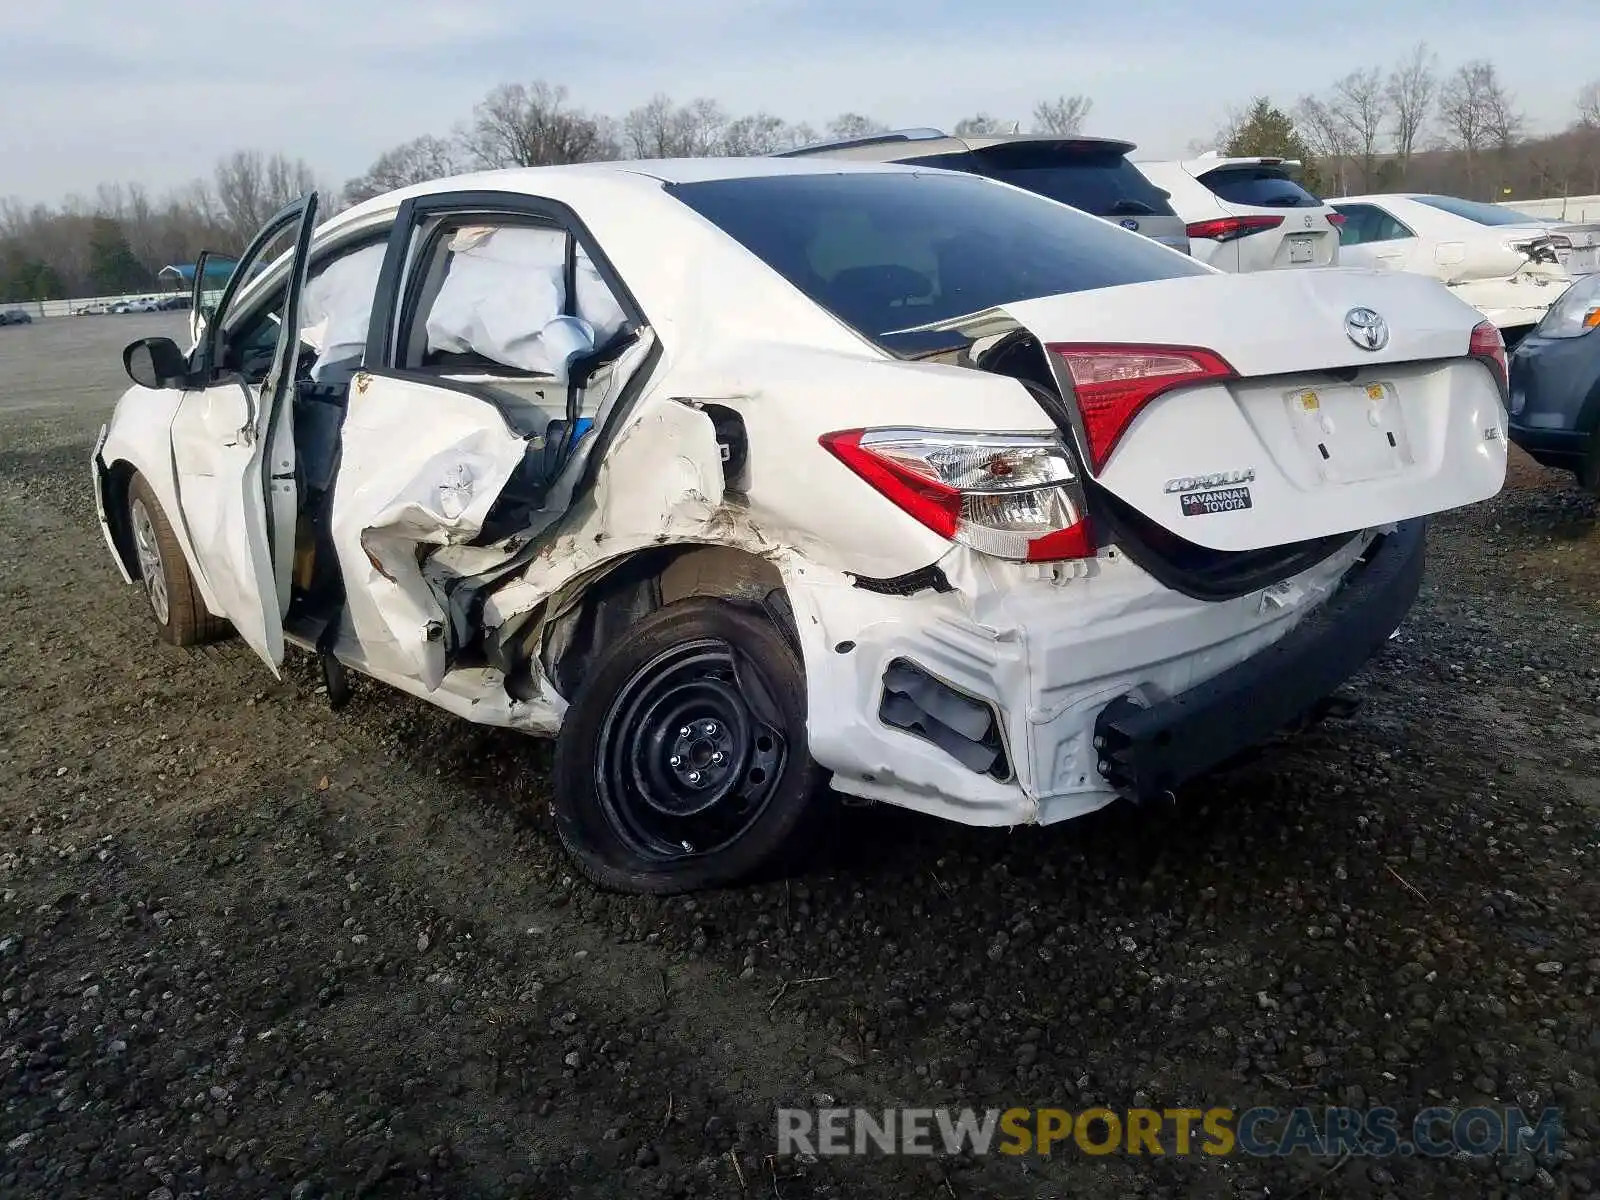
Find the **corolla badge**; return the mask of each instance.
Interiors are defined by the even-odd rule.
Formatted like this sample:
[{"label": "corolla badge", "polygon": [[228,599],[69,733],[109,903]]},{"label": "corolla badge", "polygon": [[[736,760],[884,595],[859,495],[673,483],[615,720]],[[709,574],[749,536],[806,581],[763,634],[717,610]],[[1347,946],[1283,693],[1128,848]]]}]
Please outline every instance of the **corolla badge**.
[{"label": "corolla badge", "polygon": [[1240,469],[1173,478],[1166,481],[1162,490],[1169,495],[1211,488],[1249,483],[1255,481],[1256,475],[1253,466]]},{"label": "corolla badge", "polygon": [[1137,231],[1139,228],[1139,223],[1136,219],[1130,218],[1125,218],[1120,221],[1120,226],[1128,230]]},{"label": "corolla badge", "polygon": [[1390,334],[1388,324],[1382,316],[1370,308],[1358,307],[1350,309],[1345,318],[1345,331],[1352,343],[1365,350],[1377,352],[1388,344]]}]

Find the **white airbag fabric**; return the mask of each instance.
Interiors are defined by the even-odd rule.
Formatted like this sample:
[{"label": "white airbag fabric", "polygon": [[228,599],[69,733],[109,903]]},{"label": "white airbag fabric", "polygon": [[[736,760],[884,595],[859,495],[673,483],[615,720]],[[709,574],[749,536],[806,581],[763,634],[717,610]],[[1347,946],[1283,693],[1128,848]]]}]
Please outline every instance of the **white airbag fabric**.
[{"label": "white airbag fabric", "polygon": [[386,243],[380,242],[337,259],[307,282],[301,313],[301,341],[315,348],[319,354],[311,372],[313,380],[321,380],[330,365],[361,357],[365,347],[378,278],[385,257]]},{"label": "white airbag fabric", "polygon": [[452,255],[448,271],[425,324],[430,352],[474,353],[512,367],[565,380],[570,359],[603,343],[621,328],[626,319],[586,254],[577,260],[577,315],[564,314],[566,235],[563,231],[523,228],[468,227],[457,231],[447,246]]}]

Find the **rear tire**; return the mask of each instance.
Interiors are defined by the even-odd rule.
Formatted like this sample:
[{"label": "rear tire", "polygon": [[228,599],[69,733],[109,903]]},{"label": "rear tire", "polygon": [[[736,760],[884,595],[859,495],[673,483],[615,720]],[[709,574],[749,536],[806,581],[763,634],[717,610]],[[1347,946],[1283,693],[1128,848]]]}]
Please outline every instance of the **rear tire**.
[{"label": "rear tire", "polygon": [[810,844],[826,774],[808,755],[805,676],[798,654],[775,624],[757,611],[716,599],[693,597],[663,607],[629,628],[626,638],[606,648],[587,671],[558,736],[554,763],[555,821],[561,841],[586,878],[609,890],[662,895],[730,884],[772,867]]},{"label": "rear tire", "polygon": [[225,636],[231,629],[226,621],[209,613],[201,597],[183,551],[162,508],[148,482],[141,474],[134,474],[128,490],[128,528],[141,581],[162,641],[179,646],[194,646]]}]

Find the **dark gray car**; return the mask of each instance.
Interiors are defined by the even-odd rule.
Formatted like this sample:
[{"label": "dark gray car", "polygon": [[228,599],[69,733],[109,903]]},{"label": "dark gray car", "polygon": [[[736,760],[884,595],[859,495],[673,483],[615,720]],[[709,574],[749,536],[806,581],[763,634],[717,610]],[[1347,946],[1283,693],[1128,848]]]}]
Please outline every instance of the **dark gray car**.
[{"label": "dark gray car", "polygon": [[1116,223],[1187,254],[1191,248],[1184,224],[1170,204],[1168,194],[1151,182],[1127,159],[1135,144],[1106,138],[1021,135],[954,136],[935,129],[912,129],[855,139],[821,143],[782,153],[787,157],[827,157],[926,166],[986,176],[1040,194]]},{"label": "dark gray car", "polygon": [[24,310],[20,309],[0,310],[0,325],[16,325],[32,323],[32,316]]},{"label": "dark gray car", "polygon": [[1549,310],[1538,326],[1520,341],[1510,359],[1509,437],[1543,465],[1572,470],[1584,487],[1600,493],[1600,274],[1593,274],[1574,282]]}]

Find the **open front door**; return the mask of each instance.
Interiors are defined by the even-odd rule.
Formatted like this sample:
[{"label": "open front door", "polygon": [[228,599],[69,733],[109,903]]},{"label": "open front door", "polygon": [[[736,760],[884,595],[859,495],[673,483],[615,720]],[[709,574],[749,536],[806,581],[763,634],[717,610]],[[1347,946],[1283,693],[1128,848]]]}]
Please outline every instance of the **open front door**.
[{"label": "open front door", "polygon": [[[200,334],[191,365],[201,385],[185,393],[171,435],[182,515],[189,529],[198,567],[237,633],[276,672],[284,653],[283,614],[286,606],[296,500],[291,405],[299,346],[299,309],[306,276],[309,243],[316,219],[318,197],[313,192],[274,215],[245,252],[216,301],[202,306],[206,262],[196,267],[196,319]],[[291,257],[265,290],[247,289],[247,284],[285,248]],[[266,345],[272,345],[264,376],[259,368]]]}]

